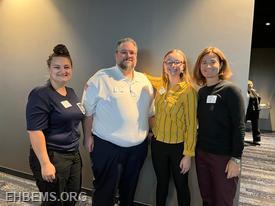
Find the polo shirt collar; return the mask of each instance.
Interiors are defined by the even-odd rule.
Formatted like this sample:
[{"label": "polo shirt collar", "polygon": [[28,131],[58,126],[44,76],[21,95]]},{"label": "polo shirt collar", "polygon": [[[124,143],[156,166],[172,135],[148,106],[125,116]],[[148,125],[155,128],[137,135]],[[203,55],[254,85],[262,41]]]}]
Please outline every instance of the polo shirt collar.
[{"label": "polo shirt collar", "polygon": [[[115,67],[115,71],[118,76],[120,80],[126,81],[130,81],[129,79],[124,76],[119,66],[117,64]],[[133,80],[132,78],[131,82],[139,82],[139,77],[136,71],[134,69],[133,71]]]}]

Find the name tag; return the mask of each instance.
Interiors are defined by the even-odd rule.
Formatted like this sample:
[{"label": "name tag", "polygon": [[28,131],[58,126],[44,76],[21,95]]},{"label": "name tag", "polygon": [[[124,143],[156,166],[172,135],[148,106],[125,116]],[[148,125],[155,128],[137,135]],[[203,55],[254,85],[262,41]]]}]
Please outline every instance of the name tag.
[{"label": "name tag", "polygon": [[65,107],[63,108],[68,108],[72,106],[70,102],[66,100],[62,101],[61,100],[61,104]]},{"label": "name tag", "polygon": [[83,115],[84,114],[85,116],[85,110],[84,106],[80,103],[77,103],[78,108],[79,108]]},{"label": "name tag", "polygon": [[213,103],[211,104],[216,103],[217,97],[217,95],[208,95],[207,98],[206,103]]},{"label": "name tag", "polygon": [[115,93],[124,93],[124,92],[123,88],[115,87],[113,89],[114,94]]}]

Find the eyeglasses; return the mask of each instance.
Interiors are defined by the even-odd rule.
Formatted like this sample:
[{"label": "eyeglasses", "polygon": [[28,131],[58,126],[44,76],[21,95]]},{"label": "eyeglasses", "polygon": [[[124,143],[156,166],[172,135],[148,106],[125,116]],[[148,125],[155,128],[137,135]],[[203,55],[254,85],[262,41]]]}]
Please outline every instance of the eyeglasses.
[{"label": "eyeglasses", "polygon": [[173,61],[167,60],[169,61],[165,61],[163,62],[170,66],[176,65],[174,66],[179,66],[185,63],[183,61],[179,61],[175,60],[177,61]]}]

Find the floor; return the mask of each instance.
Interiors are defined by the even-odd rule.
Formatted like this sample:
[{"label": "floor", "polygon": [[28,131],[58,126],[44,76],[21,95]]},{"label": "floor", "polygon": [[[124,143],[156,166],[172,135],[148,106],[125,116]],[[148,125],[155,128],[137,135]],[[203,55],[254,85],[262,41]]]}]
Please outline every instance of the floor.
[{"label": "floor", "polygon": [[[266,133],[262,135],[261,146],[253,146],[249,144],[246,144],[242,161],[241,186],[240,191],[239,206],[275,206],[275,133]],[[0,206],[14,206],[18,205],[23,206],[34,206],[39,205],[40,202],[34,201],[37,190],[35,183],[32,181],[17,177],[0,172]],[[27,195],[25,201],[19,201],[17,202],[12,200],[16,191],[20,191],[21,196],[24,196],[24,192],[33,192],[32,200],[29,200]],[[91,198],[85,195],[83,195],[77,205],[78,206],[84,206],[91,205]],[[251,140],[251,134],[247,132],[245,140]]]},{"label": "floor", "polygon": [[[275,133],[263,133],[262,136],[261,146],[252,146],[248,144],[245,146],[242,163],[241,182],[239,205],[242,206],[275,206]],[[245,140],[252,140],[251,134],[247,134]]]}]

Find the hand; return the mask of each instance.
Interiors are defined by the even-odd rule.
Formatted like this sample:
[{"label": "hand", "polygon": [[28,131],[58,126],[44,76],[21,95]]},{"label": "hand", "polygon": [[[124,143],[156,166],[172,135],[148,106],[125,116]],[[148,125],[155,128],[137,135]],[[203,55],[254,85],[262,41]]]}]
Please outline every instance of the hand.
[{"label": "hand", "polygon": [[187,156],[185,156],[181,159],[180,163],[179,168],[180,166],[181,172],[179,173],[183,174],[187,173],[189,170],[191,166],[191,157]]},{"label": "hand", "polygon": [[90,153],[93,151],[94,144],[94,140],[93,136],[87,136],[89,137],[85,137],[84,140],[84,146],[86,150]]},{"label": "hand", "polygon": [[232,160],[229,160],[226,166],[225,173],[227,173],[227,179],[234,177],[235,177],[239,176],[240,172],[240,164],[238,164]]},{"label": "hand", "polygon": [[49,162],[43,165],[41,165],[41,172],[43,180],[44,180],[48,182],[52,182],[54,181],[56,177],[55,176],[56,170],[54,166],[51,162]]}]

